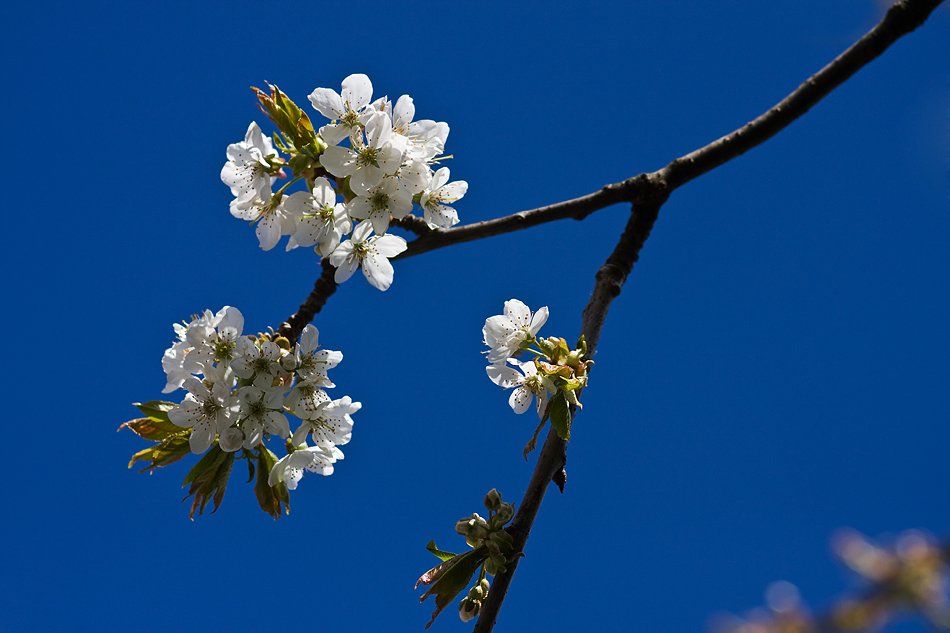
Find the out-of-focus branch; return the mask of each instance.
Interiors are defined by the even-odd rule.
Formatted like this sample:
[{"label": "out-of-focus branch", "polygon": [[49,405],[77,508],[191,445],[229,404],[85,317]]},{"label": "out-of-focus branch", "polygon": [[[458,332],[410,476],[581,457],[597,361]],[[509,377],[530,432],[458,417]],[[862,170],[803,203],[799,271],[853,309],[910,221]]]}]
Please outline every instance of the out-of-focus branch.
[{"label": "out-of-focus branch", "polygon": [[[452,228],[431,230],[418,218],[407,217],[392,223],[419,235],[396,260],[452,245],[525,229],[545,223],[568,218],[582,220],[595,211],[621,202],[640,203],[654,198],[661,193],[667,195],[680,186],[742,154],[772,137],[810,109],[825,96],[885,50],[902,36],[914,30],[925,21],[942,0],[902,0],[890,8],[881,22],[843,53],[768,111],[736,131],[673,161],[661,170],[648,174],[644,173],[578,198],[516,213],[500,218]],[[337,286],[323,284],[319,280],[299,311],[280,327],[287,333],[299,332],[322,307]]]},{"label": "out-of-focus branch", "polygon": [[902,533],[890,547],[882,547],[854,531],[848,530],[840,532],[833,540],[833,549],[842,562],[863,577],[866,585],[861,592],[847,594],[837,599],[826,609],[814,614],[802,603],[797,588],[784,581],[773,583],[766,591],[767,609],[756,609],[743,619],[725,621],[715,628],[720,633],[844,633],[879,629],[898,615],[919,612],[936,628],[945,630],[950,627],[950,602],[947,594],[949,541],[942,547],[925,534],[913,530]]}]

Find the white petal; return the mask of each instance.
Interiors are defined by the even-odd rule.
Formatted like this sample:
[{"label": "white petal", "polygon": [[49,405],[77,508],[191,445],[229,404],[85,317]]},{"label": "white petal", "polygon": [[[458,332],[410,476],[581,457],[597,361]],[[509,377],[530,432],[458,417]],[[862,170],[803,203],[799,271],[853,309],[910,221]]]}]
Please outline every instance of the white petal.
[{"label": "white petal", "polygon": [[370,284],[382,291],[387,290],[391,285],[393,278],[393,268],[387,258],[377,253],[370,253],[364,258],[362,268],[365,275]]},{"label": "white petal", "polygon": [[343,102],[341,96],[331,89],[325,88],[317,88],[308,97],[313,107],[322,114],[329,119],[339,119],[344,115]]},{"label": "white petal", "polygon": [[405,239],[399,236],[393,235],[383,235],[374,241],[374,245],[379,254],[386,258],[391,258],[401,253],[407,249],[407,243]]},{"label": "white petal", "polygon": [[332,146],[327,148],[320,157],[320,164],[335,176],[343,178],[352,174],[357,170],[357,154],[349,148],[336,146]]},{"label": "white petal", "polygon": [[342,85],[341,97],[344,102],[348,102],[352,111],[358,111],[370,103],[372,96],[373,88],[370,79],[364,74],[352,74],[343,80]]},{"label": "white petal", "polygon": [[511,395],[509,399],[509,404],[516,414],[524,413],[530,407],[533,393],[523,386],[516,389]]}]

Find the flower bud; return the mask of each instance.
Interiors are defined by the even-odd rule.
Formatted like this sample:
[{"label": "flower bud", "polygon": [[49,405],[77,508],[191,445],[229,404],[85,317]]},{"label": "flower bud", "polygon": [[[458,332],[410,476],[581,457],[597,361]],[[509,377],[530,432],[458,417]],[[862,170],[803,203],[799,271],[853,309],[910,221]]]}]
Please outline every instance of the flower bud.
[{"label": "flower bud", "polygon": [[280,348],[284,350],[288,350],[292,348],[289,341],[286,337],[280,336],[279,335],[273,342]]},{"label": "flower bud", "polygon": [[498,567],[490,558],[484,561],[484,568],[485,572],[489,575],[495,576],[498,572]]},{"label": "flower bud", "polygon": [[494,488],[487,493],[484,499],[484,506],[491,512],[497,512],[502,502],[502,495]]},{"label": "flower bud", "polygon": [[481,587],[485,596],[487,596],[490,586],[490,584],[487,578],[483,578],[480,582],[479,584]]},{"label": "flower bud", "polygon": [[479,584],[472,587],[469,592],[468,596],[471,600],[476,601],[481,601],[485,596],[485,592],[480,584]]},{"label": "flower bud", "polygon": [[496,513],[495,517],[498,521],[500,525],[504,525],[510,521],[513,517],[515,512],[513,504],[507,503],[501,503]]},{"label": "flower bud", "polygon": [[459,605],[459,613],[460,619],[464,622],[468,622],[477,616],[480,609],[480,603],[472,600],[466,597],[462,599]]}]

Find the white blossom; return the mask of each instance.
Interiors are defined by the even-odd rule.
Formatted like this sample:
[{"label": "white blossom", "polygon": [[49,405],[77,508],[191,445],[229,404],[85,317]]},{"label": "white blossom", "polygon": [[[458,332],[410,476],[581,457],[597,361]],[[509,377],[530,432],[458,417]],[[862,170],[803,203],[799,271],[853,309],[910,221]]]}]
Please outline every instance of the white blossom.
[{"label": "white blossom", "polygon": [[512,299],[504,303],[504,314],[488,318],[483,328],[484,341],[491,348],[488,354],[488,361],[493,364],[501,362],[517,353],[522,342],[534,339],[536,335],[548,317],[548,309],[545,305],[533,315],[527,306],[519,300]]},{"label": "white blossom", "polygon": [[371,81],[365,74],[353,74],[344,79],[340,95],[330,88],[316,88],[309,97],[312,106],[327,118],[338,122],[323,127],[320,131],[321,137],[331,146],[335,146],[348,136],[360,132],[361,116],[371,102],[373,89]]},{"label": "white blossom", "polygon": [[394,235],[370,236],[372,225],[370,221],[363,221],[354,229],[351,239],[342,243],[329,255],[329,261],[336,269],[334,280],[339,284],[347,280],[358,267],[362,267],[364,275],[372,286],[384,291],[391,285],[393,277],[393,268],[388,259],[406,250],[407,244],[403,238]]},{"label": "white blossom", "polygon": [[271,140],[263,134],[256,122],[252,122],[246,132],[245,141],[230,145],[227,150],[228,161],[223,167],[220,175],[223,182],[229,186],[239,208],[248,208],[256,198],[269,199],[271,186],[273,179],[269,174],[270,168],[264,158],[270,155],[275,155]]},{"label": "white blossom", "polygon": [[448,228],[460,222],[455,209],[446,205],[446,203],[452,203],[463,197],[467,191],[467,181],[458,181],[446,184],[449,179],[450,170],[446,167],[442,167],[434,174],[428,187],[424,190],[420,199],[420,204],[424,211],[424,218],[430,228]]},{"label": "white blossom", "polygon": [[537,410],[539,417],[543,418],[549,397],[549,393],[555,393],[558,389],[549,377],[539,374],[534,361],[526,362],[520,362],[514,358],[507,361],[520,369],[520,373],[501,363],[491,365],[486,368],[487,374],[492,381],[504,389],[515,388],[509,398],[509,404],[516,414],[520,414],[525,412],[531,404],[532,398],[536,397]]},{"label": "white blossom", "polygon": [[350,187],[355,194],[364,194],[379,183],[385,175],[393,175],[398,169],[402,161],[402,152],[392,145],[392,126],[389,116],[384,112],[374,111],[367,118],[365,124],[366,141],[362,142],[359,136],[352,138],[356,141],[353,148],[337,146],[329,146],[320,157],[320,163],[329,172],[339,178],[350,177]]}]

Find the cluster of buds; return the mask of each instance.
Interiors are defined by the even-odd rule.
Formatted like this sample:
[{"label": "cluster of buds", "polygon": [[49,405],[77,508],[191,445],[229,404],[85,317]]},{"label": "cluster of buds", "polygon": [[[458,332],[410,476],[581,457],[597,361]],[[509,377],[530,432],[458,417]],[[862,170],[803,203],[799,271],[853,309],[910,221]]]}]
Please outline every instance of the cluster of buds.
[{"label": "cluster of buds", "polygon": [[455,526],[456,532],[466,538],[466,542],[470,547],[477,549],[483,547],[488,551],[489,556],[484,565],[486,573],[493,576],[506,571],[507,555],[511,550],[513,539],[503,528],[513,517],[515,512],[513,504],[503,503],[501,495],[496,489],[492,489],[484,498],[484,504],[489,513],[488,521],[475,513],[468,517],[464,517],[457,522]]},{"label": "cluster of buds", "polygon": [[461,600],[459,606],[459,614],[462,621],[467,622],[476,617],[479,613],[484,600],[487,596],[490,586],[489,582],[486,578],[482,578],[479,582],[469,590],[468,596]]},{"label": "cluster of buds", "polygon": [[[503,314],[488,318],[483,328],[484,341],[490,348],[486,353],[490,364],[486,369],[489,379],[504,389],[514,388],[508,403],[517,414],[524,413],[530,406],[532,400],[536,400],[536,408],[541,422],[524,450],[525,457],[535,446],[537,438],[546,421],[550,418],[561,439],[569,440],[572,417],[572,407],[582,408],[577,393],[586,386],[593,361],[583,360],[587,353],[586,342],[582,334],[574,349],[570,349],[565,339],[552,337],[542,339],[535,336],[548,318],[548,307],[543,307],[534,313],[522,302],[515,298],[505,302]],[[529,361],[520,361],[513,357],[523,352],[531,353],[536,357]],[[518,368],[520,372],[507,365]]]},{"label": "cluster of buds", "polygon": [[950,628],[950,601],[948,597],[948,569],[945,552],[930,537],[918,531],[908,531],[900,534],[891,547],[882,547],[856,532],[846,531],[838,535],[834,543],[834,550],[843,563],[879,589],[866,598],[845,600],[835,608],[833,615],[835,623],[843,630],[856,630],[883,624],[895,609],[906,608],[918,610],[937,628]]},{"label": "cluster of buds", "polygon": [[490,587],[486,576],[505,572],[512,559],[509,555],[513,548],[513,539],[503,528],[514,516],[515,512],[513,504],[503,503],[501,494],[493,488],[484,498],[484,505],[488,512],[487,519],[476,514],[460,519],[455,526],[456,532],[464,537],[471,550],[462,554],[440,551],[432,540],[426,548],[443,562],[422,575],[416,583],[416,589],[420,584],[431,585],[419,602],[434,594],[436,598],[436,608],[427,626],[427,630],[437,616],[468,586],[477,571],[478,579],[459,604],[459,614],[462,621],[467,622],[479,614]]}]

